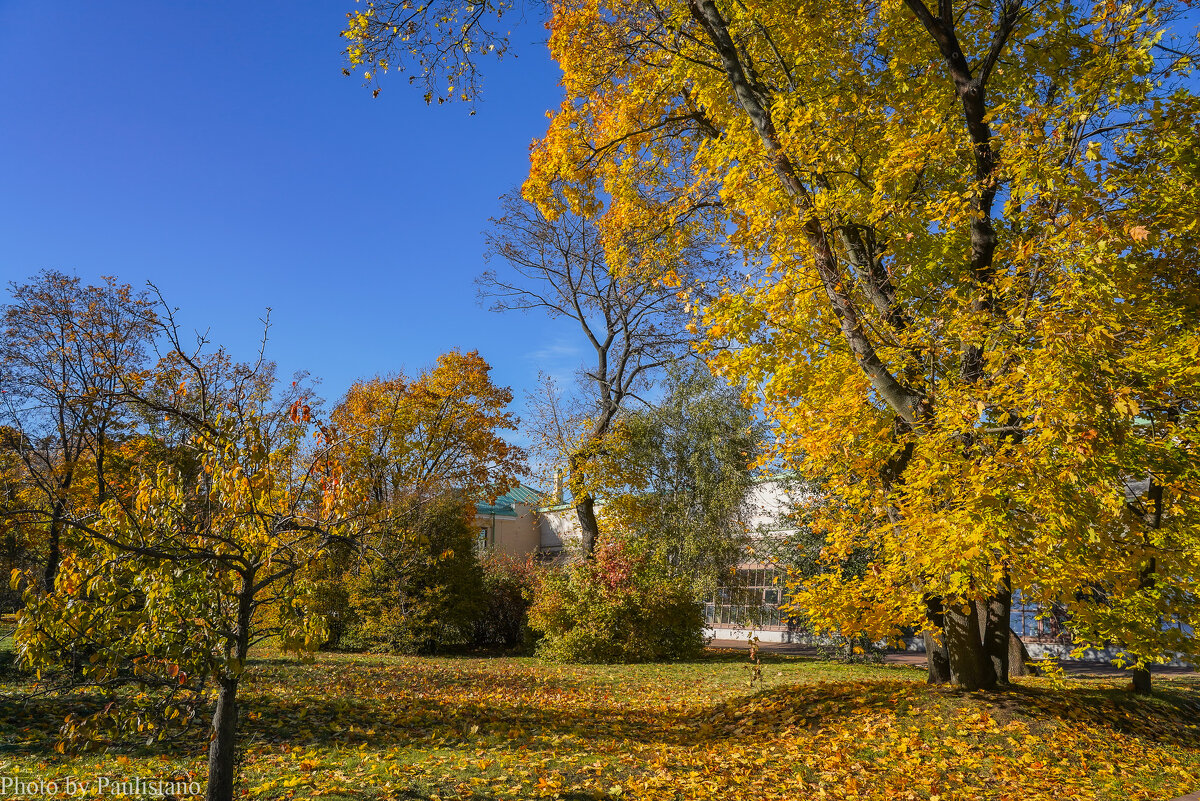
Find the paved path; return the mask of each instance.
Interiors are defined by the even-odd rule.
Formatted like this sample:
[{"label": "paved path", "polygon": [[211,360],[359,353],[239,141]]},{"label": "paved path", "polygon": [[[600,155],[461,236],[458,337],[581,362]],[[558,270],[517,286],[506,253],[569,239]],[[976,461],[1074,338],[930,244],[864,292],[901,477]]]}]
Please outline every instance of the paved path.
[{"label": "paved path", "polygon": [[[1127,675],[1127,671],[1110,663],[1092,662],[1073,660],[1059,660],[1059,664],[1067,674],[1084,677],[1118,678]],[[813,646],[790,643],[760,643],[760,651],[764,654],[773,654],[817,658],[821,656],[819,649]],[[927,665],[924,652],[897,652],[889,651],[884,655],[883,664],[906,665],[923,668]],[[1183,667],[1154,665],[1151,669],[1153,675],[1172,676],[1193,676],[1198,675],[1195,670]],[[748,650],[748,643],[744,640],[714,639],[710,644],[710,648],[718,648]]]}]

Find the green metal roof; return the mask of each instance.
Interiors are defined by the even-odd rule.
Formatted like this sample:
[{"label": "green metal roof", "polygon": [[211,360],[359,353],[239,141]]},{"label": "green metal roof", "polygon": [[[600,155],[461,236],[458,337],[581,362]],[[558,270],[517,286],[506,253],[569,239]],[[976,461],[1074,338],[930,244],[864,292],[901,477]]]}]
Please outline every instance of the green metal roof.
[{"label": "green metal roof", "polygon": [[518,485],[496,500],[498,504],[502,501],[512,504],[519,503],[534,504],[540,501],[544,496],[542,491],[523,485]]},{"label": "green metal roof", "polygon": [[544,497],[544,493],[539,490],[523,485],[518,485],[499,497],[492,504],[482,503],[476,503],[477,513],[481,515],[490,515],[510,517],[517,517],[517,512],[514,506],[519,503],[533,506],[539,503]]}]

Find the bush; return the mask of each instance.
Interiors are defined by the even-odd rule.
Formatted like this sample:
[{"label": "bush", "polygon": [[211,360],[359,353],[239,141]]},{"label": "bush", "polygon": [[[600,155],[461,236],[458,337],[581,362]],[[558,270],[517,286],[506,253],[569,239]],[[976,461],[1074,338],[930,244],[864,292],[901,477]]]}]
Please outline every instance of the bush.
[{"label": "bush", "polygon": [[429,653],[470,644],[483,599],[483,573],[474,553],[474,535],[464,505],[445,500],[424,510],[409,528],[383,538],[375,558],[368,560],[348,582],[348,598],[353,614],[340,643],[343,648],[381,650],[403,653]]},{"label": "bush", "polygon": [[481,610],[474,624],[472,644],[478,647],[496,647],[508,649],[524,648],[532,644],[528,623],[528,612],[533,600],[539,569],[532,558],[518,559],[498,554],[491,554],[482,561],[483,581]]},{"label": "bush", "polygon": [[687,580],[669,579],[652,570],[646,561],[634,557],[619,543],[598,547],[595,560],[544,574],[528,616],[531,628],[543,635],[537,646],[538,655],[549,660],[565,662],[642,662],[695,658],[705,648],[703,611]]},{"label": "bush", "polygon": [[841,662],[847,664],[882,664],[886,651],[866,636],[846,637],[835,633],[817,645],[818,654],[822,659]]}]

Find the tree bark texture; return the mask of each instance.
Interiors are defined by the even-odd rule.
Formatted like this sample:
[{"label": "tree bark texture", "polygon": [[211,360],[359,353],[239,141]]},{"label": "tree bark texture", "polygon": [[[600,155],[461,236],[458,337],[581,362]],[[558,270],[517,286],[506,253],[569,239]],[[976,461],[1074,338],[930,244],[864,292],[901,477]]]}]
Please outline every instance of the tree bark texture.
[{"label": "tree bark texture", "polygon": [[1005,575],[1000,590],[990,598],[976,602],[976,610],[979,621],[980,637],[986,656],[991,662],[993,672],[998,682],[1003,683],[1007,682],[1010,675],[1011,632],[1010,619],[1012,597],[1009,578]]},{"label": "tree bark texture", "polygon": [[238,667],[232,671],[228,669],[217,680],[219,691],[212,718],[208,758],[208,780],[205,801],[232,801],[236,776],[238,711],[237,696],[241,668],[245,663],[249,648],[251,619],[254,611],[255,571],[251,569],[242,575],[237,620],[226,655],[236,657]]},{"label": "tree bark texture", "polygon": [[924,637],[927,659],[928,683],[936,685],[945,684],[951,681],[950,657],[946,644],[944,633],[944,614],[941,598],[931,597],[926,599],[926,612],[929,622],[939,631],[943,632],[938,634],[929,631],[925,632]]},{"label": "tree bark texture", "polygon": [[949,657],[952,683],[966,690],[991,690],[997,685],[997,678],[992,662],[979,635],[980,620],[975,604],[968,604],[965,608],[946,607],[943,611],[944,621],[944,635]]},{"label": "tree bark texture", "polygon": [[592,559],[599,536],[598,524],[594,513],[594,500],[591,495],[586,495],[576,502],[575,508],[578,520],[580,524],[582,537],[582,548],[585,559]]},{"label": "tree bark texture", "polygon": [[206,801],[232,801],[235,776],[237,728],[237,704],[236,697],[239,679],[236,675],[220,678],[218,697],[212,720],[208,757],[208,777]]}]

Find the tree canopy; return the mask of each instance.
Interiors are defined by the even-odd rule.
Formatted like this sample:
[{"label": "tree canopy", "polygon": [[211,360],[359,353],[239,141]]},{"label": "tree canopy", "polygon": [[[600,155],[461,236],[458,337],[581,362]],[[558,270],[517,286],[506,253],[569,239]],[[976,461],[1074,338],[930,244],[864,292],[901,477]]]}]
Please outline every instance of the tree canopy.
[{"label": "tree canopy", "polygon": [[656,225],[708,236],[746,261],[745,277],[708,283],[705,276],[668,268],[677,237],[659,237],[628,269],[691,291],[701,306],[701,332],[714,366],[763,404],[779,435],[775,456],[819,481],[844,513],[820,520],[830,562],[866,548],[876,556],[859,578],[831,571],[803,588],[803,596],[829,627],[881,636],[913,625],[931,632],[931,679],[980,688],[1005,678],[1010,596],[1065,605],[1083,642],[1119,641],[1138,666],[1169,651],[1198,653],[1196,583],[1200,576],[1196,463],[1200,292],[1196,275],[1200,102],[1189,81],[1197,45],[1175,34],[1186,5],[1173,2],[1075,4],[1022,0],[929,6],[922,0],[752,2],[559,0],[552,4],[550,51],[563,69],[564,101],[534,149],[525,194],[550,216],[568,211],[591,215],[612,249]]}]

